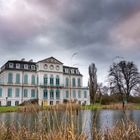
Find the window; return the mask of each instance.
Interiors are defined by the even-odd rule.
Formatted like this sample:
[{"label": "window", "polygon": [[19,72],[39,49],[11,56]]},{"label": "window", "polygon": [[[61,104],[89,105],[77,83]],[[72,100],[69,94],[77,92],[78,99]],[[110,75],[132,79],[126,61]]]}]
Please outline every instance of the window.
[{"label": "window", "polygon": [[24,76],[24,84],[28,84],[28,75],[26,73]]},{"label": "window", "polygon": [[66,87],[70,86],[69,85],[69,80],[70,79],[66,78]]},{"label": "window", "polygon": [[16,65],[17,70],[18,69],[20,69],[20,64],[18,62]]},{"label": "window", "polygon": [[14,74],[10,73],[8,75],[8,83],[13,83],[13,75]]},{"label": "window", "polygon": [[77,91],[73,90],[73,98],[76,98],[76,92]]},{"label": "window", "polygon": [[48,81],[48,78],[46,74],[44,76],[44,85],[47,85]]},{"label": "window", "polygon": [[35,70],[35,65],[31,65],[31,69],[34,70]]},{"label": "window", "polygon": [[65,68],[65,73],[69,73],[69,69]]},{"label": "window", "polygon": [[71,73],[74,74],[74,69],[71,69]]},{"label": "window", "polygon": [[8,95],[6,96],[11,97],[12,97],[12,88],[8,88]]},{"label": "window", "polygon": [[69,98],[69,91],[66,91],[66,98]]},{"label": "window", "polygon": [[19,101],[15,101],[15,106],[18,106],[19,105]]},{"label": "window", "polygon": [[28,90],[26,89],[24,89],[24,97],[28,97]]},{"label": "window", "polygon": [[59,76],[57,74],[56,79],[56,85],[59,85],[60,83]]},{"label": "window", "polygon": [[52,90],[50,90],[50,99],[54,99],[54,91]]},{"label": "window", "polygon": [[81,87],[81,81],[79,77],[78,80],[78,87]]},{"label": "window", "polygon": [[32,89],[31,92],[31,97],[34,98],[35,98],[35,89]]},{"label": "window", "polygon": [[84,98],[87,98],[87,91],[84,91]]},{"label": "window", "polygon": [[56,93],[56,99],[60,99],[60,92],[57,88]]},{"label": "window", "polygon": [[53,85],[54,83],[53,75],[51,75],[50,80],[50,85]]},{"label": "window", "polygon": [[79,89],[78,94],[78,98],[81,98],[81,91]]},{"label": "window", "polygon": [[0,97],[2,97],[2,88],[0,88]]},{"label": "window", "polygon": [[44,90],[44,99],[47,99],[48,97],[48,91],[46,90]]},{"label": "window", "polygon": [[14,64],[13,63],[9,63],[9,68],[13,68],[14,66]]},{"label": "window", "polygon": [[50,105],[53,105],[53,101],[50,101]]},{"label": "window", "polygon": [[76,86],[75,79],[74,77],[72,80],[72,86],[75,87]]},{"label": "window", "polygon": [[19,97],[20,90],[21,89],[17,88],[16,89],[15,97]]},{"label": "window", "polygon": [[24,64],[24,69],[28,69],[28,64]]},{"label": "window", "polygon": [[32,85],[35,85],[35,75],[32,75],[32,79],[31,77],[32,80],[31,81]]},{"label": "window", "polygon": [[11,106],[11,101],[7,101],[7,106]]},{"label": "window", "polygon": [[20,74],[16,74],[16,84],[20,84]]}]

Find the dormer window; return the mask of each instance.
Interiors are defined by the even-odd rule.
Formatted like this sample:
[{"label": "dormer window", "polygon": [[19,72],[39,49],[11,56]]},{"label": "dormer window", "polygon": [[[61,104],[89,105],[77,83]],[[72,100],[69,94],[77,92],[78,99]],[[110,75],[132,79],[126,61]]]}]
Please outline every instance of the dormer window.
[{"label": "dormer window", "polygon": [[68,73],[69,69],[66,69],[65,67],[65,73]]},{"label": "dormer window", "polygon": [[74,74],[74,69],[71,69],[71,73]]},{"label": "dormer window", "polygon": [[16,65],[17,70],[18,69],[20,69],[20,64],[18,62]]},{"label": "dormer window", "polygon": [[28,64],[24,64],[24,69],[28,69]]},{"label": "dormer window", "polygon": [[35,70],[35,65],[31,65],[31,69],[34,70]]},{"label": "dormer window", "polygon": [[14,66],[14,64],[13,63],[9,63],[9,68],[13,68]]},{"label": "dormer window", "polygon": [[79,74],[79,70],[76,70],[76,74]]}]

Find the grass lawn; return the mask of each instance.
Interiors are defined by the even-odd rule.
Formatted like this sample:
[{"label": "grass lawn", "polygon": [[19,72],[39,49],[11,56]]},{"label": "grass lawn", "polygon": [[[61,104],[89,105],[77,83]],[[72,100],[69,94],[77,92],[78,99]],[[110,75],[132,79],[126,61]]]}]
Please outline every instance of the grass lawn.
[{"label": "grass lawn", "polygon": [[18,108],[20,107],[16,106],[1,106],[0,109],[0,113],[3,112],[14,112],[18,111]]},{"label": "grass lawn", "polygon": [[102,109],[102,105],[100,104],[96,104],[94,105],[89,105],[81,106],[81,109],[88,110],[97,110]]}]

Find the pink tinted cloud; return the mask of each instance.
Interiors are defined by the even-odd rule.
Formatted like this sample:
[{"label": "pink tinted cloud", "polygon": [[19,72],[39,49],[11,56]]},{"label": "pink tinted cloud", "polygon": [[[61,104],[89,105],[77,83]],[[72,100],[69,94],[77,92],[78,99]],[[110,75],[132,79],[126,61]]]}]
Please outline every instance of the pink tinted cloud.
[{"label": "pink tinted cloud", "polygon": [[111,40],[117,44],[119,44],[120,48],[124,49],[131,50],[134,48],[138,48],[140,43],[140,11],[137,12],[129,16],[128,18],[121,22],[120,23],[117,27],[115,27],[112,29],[110,34]]},{"label": "pink tinted cloud", "polygon": [[42,31],[42,27],[50,25],[53,18],[50,16],[52,15],[46,8],[46,12],[43,11],[40,6],[32,4],[33,3],[28,3],[26,0],[20,1],[13,0],[13,4],[12,2],[10,6],[8,2],[3,5],[3,9],[1,10],[0,11],[0,38],[6,40],[6,39],[10,40],[15,39],[15,40],[19,38],[24,39],[25,39],[38,33]]}]

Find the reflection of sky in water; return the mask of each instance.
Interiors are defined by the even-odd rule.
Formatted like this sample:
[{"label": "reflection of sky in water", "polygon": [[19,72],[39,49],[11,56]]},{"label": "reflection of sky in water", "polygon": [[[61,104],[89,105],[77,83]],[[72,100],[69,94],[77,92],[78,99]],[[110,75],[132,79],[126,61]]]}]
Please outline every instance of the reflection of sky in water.
[{"label": "reflection of sky in water", "polygon": [[[10,113],[0,113],[0,120],[1,122],[12,123],[14,122],[15,123],[19,126],[24,126],[32,130],[36,129],[35,126],[40,126],[38,125],[43,124],[41,121],[42,117],[46,116],[45,115],[43,112],[35,113],[19,113],[14,112]],[[126,120],[126,118],[122,110],[100,110],[98,111],[97,112],[97,117],[96,124],[97,128],[101,129],[102,130],[106,130],[107,128],[111,128],[119,121],[123,119]],[[86,110],[82,110],[78,113],[79,114],[74,116],[75,121],[77,118],[78,122],[77,127],[80,132],[82,130],[87,133],[90,139],[90,136],[91,132],[90,132],[93,125],[93,120],[95,112],[95,111]],[[126,111],[126,114],[127,118],[133,121],[140,127],[140,120],[139,122],[140,114],[140,110],[128,110],[130,111]],[[58,121],[61,122],[68,121],[68,120],[65,113],[61,112],[59,112],[58,115],[60,120]],[[47,113],[47,117],[50,117],[52,114],[48,112]],[[50,122],[51,124],[51,121]]]}]

